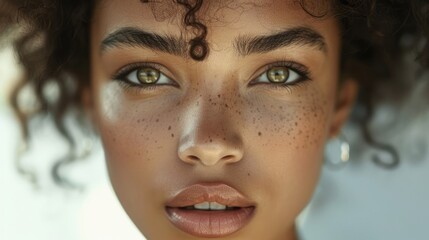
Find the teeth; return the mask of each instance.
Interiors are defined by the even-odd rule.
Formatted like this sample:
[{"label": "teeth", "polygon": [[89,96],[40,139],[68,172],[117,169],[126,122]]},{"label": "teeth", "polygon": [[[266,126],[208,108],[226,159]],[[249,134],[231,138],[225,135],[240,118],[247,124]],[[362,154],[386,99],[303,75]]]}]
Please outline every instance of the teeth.
[{"label": "teeth", "polygon": [[218,203],[216,202],[210,202],[210,209],[213,210],[226,210],[226,206]]},{"label": "teeth", "polygon": [[202,202],[204,203],[195,204],[194,207],[195,209],[204,210],[209,210],[210,208],[210,203],[208,202]]},{"label": "teeth", "polygon": [[224,205],[220,204],[216,202],[205,202],[197,204],[196,203],[193,207],[196,209],[201,210],[226,210],[227,207]]}]

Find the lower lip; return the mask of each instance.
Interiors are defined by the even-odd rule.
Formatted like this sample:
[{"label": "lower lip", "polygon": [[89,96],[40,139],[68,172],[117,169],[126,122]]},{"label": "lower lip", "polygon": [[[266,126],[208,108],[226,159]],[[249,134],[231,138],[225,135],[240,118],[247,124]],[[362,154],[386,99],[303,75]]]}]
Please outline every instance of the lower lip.
[{"label": "lower lip", "polygon": [[241,208],[237,210],[221,211],[186,210],[178,208],[173,208],[167,207],[167,213],[170,220],[176,227],[192,235],[199,237],[222,237],[233,233],[244,227],[250,220],[253,216],[254,211],[254,207]]}]

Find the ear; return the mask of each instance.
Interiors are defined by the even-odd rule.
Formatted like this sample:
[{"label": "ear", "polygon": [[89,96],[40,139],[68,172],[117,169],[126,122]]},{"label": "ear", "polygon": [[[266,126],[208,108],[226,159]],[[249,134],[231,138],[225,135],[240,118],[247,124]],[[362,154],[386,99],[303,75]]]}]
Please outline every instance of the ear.
[{"label": "ear", "polygon": [[358,89],[358,85],[356,81],[352,79],[345,79],[341,84],[337,95],[335,107],[334,111],[334,115],[331,126],[329,136],[330,138],[338,135],[342,127],[348,118],[355,101],[357,95]]}]

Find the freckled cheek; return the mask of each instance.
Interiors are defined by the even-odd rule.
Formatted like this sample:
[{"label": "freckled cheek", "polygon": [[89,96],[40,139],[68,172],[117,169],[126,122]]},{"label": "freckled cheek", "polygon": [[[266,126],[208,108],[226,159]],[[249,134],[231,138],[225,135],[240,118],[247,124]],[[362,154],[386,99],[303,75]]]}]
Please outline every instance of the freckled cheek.
[{"label": "freckled cheek", "polygon": [[246,138],[250,147],[248,152],[265,163],[262,167],[266,168],[266,172],[267,176],[274,176],[278,172],[278,179],[287,178],[291,177],[290,173],[297,174],[296,178],[307,177],[313,175],[317,175],[322,159],[325,141],[325,134],[327,127],[327,112],[323,105],[317,105],[318,101],[288,102],[283,101],[270,102],[272,101],[258,104],[253,104],[246,113],[246,129],[248,129]]},{"label": "freckled cheek", "polygon": [[[258,179],[264,184],[259,187],[270,193],[275,193],[272,199],[268,199],[271,203],[270,208],[282,214],[282,218],[294,218],[310,199],[319,177],[322,160],[327,124],[327,112],[322,105],[315,104],[311,101],[303,102],[269,102],[256,104],[245,112],[246,116],[246,140],[249,169],[255,169],[251,177]],[[284,202],[288,202],[288,213],[284,212]]]},{"label": "freckled cheek", "polygon": [[[175,162],[177,154],[174,150],[177,148],[177,123],[180,119],[173,112],[163,108],[164,104],[147,103],[139,101],[130,101],[126,99],[116,98],[112,99],[102,99],[97,111],[100,134],[103,142],[105,154],[111,177],[118,179],[126,179],[133,178],[139,182],[154,178],[155,172],[160,172],[164,168],[163,164],[169,162]],[[103,105],[113,105],[108,101],[116,101],[120,108],[110,108],[109,113],[111,115],[118,116],[113,119],[105,116]]]},{"label": "freckled cheek", "polygon": [[327,123],[327,118],[326,111],[323,107],[310,104],[272,105],[259,108],[248,113],[248,117],[251,127],[248,129],[253,129],[252,136],[257,138],[261,146],[267,146],[276,149],[280,152],[287,149],[291,153],[299,153],[303,151],[315,153],[314,158],[323,148]]}]

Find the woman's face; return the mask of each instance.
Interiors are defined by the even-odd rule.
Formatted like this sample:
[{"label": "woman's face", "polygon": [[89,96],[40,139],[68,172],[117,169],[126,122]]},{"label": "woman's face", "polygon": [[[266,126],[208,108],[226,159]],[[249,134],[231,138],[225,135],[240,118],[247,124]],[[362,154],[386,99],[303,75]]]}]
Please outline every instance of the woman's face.
[{"label": "woman's face", "polygon": [[[294,1],[275,0],[265,1],[248,0],[238,1],[205,1],[197,16],[207,27],[209,54],[204,61],[196,61],[189,57],[187,43],[197,34],[192,27],[185,28],[182,24],[185,7],[171,1],[157,1],[146,3],[136,0],[103,0],[95,8],[91,30],[91,53],[92,81],[96,123],[102,139],[111,182],[122,205],[135,224],[148,239],[199,239],[205,237],[218,237],[224,239],[287,239],[294,235],[294,220],[310,199],[319,177],[325,142],[343,121],[338,120],[337,85],[339,74],[340,38],[339,27],[333,17],[317,19],[310,16]],[[228,205],[228,210],[195,210],[205,201]],[[182,207],[202,203],[186,210]],[[236,200],[237,195],[244,197],[243,201]],[[190,186],[187,192],[180,192]]]}]

